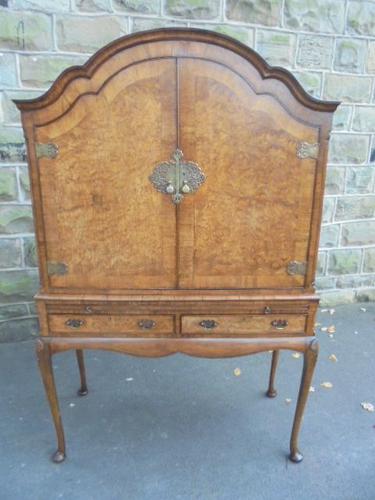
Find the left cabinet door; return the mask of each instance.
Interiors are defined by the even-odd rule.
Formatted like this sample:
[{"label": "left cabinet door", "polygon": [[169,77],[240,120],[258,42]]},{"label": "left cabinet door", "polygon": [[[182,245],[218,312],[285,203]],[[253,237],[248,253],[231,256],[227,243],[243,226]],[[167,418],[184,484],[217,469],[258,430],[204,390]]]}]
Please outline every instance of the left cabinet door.
[{"label": "left cabinet door", "polygon": [[54,143],[58,148],[58,155],[52,160],[42,156],[37,161],[42,213],[43,254],[48,268],[48,288],[99,290],[110,290],[153,288],[174,288],[176,284],[176,211],[168,196],[163,196],[154,189],[148,178],[156,164],[169,158],[176,145],[176,62],[172,58],[146,61],[131,65],[107,78],[99,88],[79,94],[67,111],[49,121],[47,116],[44,124],[36,126],[34,130],[34,141],[40,144]]}]

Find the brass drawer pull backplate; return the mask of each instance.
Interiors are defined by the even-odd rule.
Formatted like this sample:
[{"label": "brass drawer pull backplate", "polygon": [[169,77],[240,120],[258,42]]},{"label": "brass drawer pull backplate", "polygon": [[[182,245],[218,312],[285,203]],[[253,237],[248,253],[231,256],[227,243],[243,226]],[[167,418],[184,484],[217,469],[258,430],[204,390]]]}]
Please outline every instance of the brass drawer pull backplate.
[{"label": "brass drawer pull backplate", "polygon": [[65,323],[68,327],[73,329],[77,329],[84,325],[85,323],[85,321],[84,320],[76,319],[68,319]]},{"label": "brass drawer pull backplate", "polygon": [[206,329],[212,329],[216,328],[219,324],[214,320],[203,320],[198,324],[202,327]]},{"label": "brass drawer pull backplate", "polygon": [[285,329],[288,325],[288,321],[286,320],[273,320],[271,323],[272,327],[276,328],[277,330],[281,330]]},{"label": "brass drawer pull backplate", "polygon": [[138,326],[142,329],[146,330],[150,330],[154,328],[156,326],[156,322],[153,320],[147,319],[143,319],[138,322]]}]

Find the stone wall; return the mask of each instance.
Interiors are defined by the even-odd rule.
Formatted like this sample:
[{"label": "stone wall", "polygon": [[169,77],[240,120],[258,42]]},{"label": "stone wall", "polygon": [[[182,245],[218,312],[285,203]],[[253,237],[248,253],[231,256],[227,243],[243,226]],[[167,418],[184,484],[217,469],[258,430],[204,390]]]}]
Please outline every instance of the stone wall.
[{"label": "stone wall", "polygon": [[331,142],[317,283],[326,304],[360,300],[375,300],[375,112],[374,89],[375,63],[375,0],[0,0],[0,304],[0,340],[23,338],[38,331],[32,298],[38,284],[27,166],[19,115],[10,99],[37,96],[46,90],[64,68],[84,62],[94,51],[113,39],[131,32],[165,26],[184,26],[201,27],[230,35],[256,49],[271,64],[289,68],[309,93],[317,97],[343,101],[336,115]]}]

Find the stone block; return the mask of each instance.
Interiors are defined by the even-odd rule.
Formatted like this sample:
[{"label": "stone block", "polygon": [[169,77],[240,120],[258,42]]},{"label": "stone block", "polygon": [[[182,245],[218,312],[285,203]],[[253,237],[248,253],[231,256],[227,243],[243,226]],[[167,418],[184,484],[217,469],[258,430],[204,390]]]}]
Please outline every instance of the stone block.
[{"label": "stone block", "polygon": [[323,248],[329,248],[336,247],[338,244],[339,232],[339,225],[334,224],[336,225],[323,226],[321,230],[320,239],[320,247]]},{"label": "stone block", "polygon": [[331,67],[331,63],[333,50],[333,39],[328,37],[304,35],[299,36],[299,43],[297,55],[297,64],[305,68],[312,68],[327,69]]},{"label": "stone block", "polygon": [[227,0],[226,5],[226,17],[231,20],[247,23],[258,24],[268,26],[279,26],[281,19],[281,12],[282,0]]},{"label": "stone block", "polygon": [[0,48],[20,50],[36,50],[40,51],[53,49],[52,28],[52,17],[41,13],[21,12],[8,10],[0,10]]},{"label": "stone block", "polygon": [[0,268],[6,269],[7,268],[14,268],[22,266],[22,257],[21,240],[13,238],[11,239],[6,239],[0,238]]},{"label": "stone block", "polygon": [[32,10],[48,12],[69,12],[70,8],[70,0],[12,0],[12,8],[16,9],[25,10]]},{"label": "stone block", "polygon": [[214,19],[219,17],[220,13],[220,3],[216,0],[165,0],[164,7],[166,14],[171,16],[192,19]]},{"label": "stone block", "polygon": [[337,201],[335,219],[339,221],[346,220],[373,218],[375,215],[375,195],[371,196],[363,196],[339,197]]},{"label": "stone block", "polygon": [[39,56],[24,55],[20,55],[21,78],[23,85],[30,87],[43,88],[49,87],[62,72],[62,71],[71,66],[82,64],[88,58],[77,56],[67,56],[43,55]]},{"label": "stone block", "polygon": [[356,246],[371,245],[375,245],[375,221],[359,221],[355,222],[346,223],[342,224],[341,246]]},{"label": "stone block", "polygon": [[324,198],[323,207],[322,222],[324,223],[328,223],[332,221],[333,220],[334,210],[334,204],[335,206],[334,198],[330,197],[326,197]]},{"label": "stone block", "polygon": [[320,293],[320,303],[321,307],[332,307],[337,305],[344,304],[353,303],[355,300],[355,292],[352,290],[336,290],[332,291],[325,291]]},{"label": "stone block", "polygon": [[285,0],[285,11],[284,9],[285,26],[294,30],[298,30],[328,33],[343,33],[345,21],[345,2],[334,0]]},{"label": "stone block", "polygon": [[37,318],[25,318],[23,319],[16,319],[8,321],[5,321],[0,324],[0,342],[12,342],[23,341],[34,338],[39,335],[39,326]]},{"label": "stone block", "polygon": [[344,191],[345,179],[345,168],[339,167],[329,166],[327,169],[326,181],[325,186],[325,194],[329,195],[338,194],[342,193]]},{"label": "stone block", "polygon": [[114,0],[113,5],[116,10],[128,12],[132,13],[151,14],[159,14],[161,9],[161,4],[160,0]]},{"label": "stone block", "polygon": [[367,45],[365,40],[361,40],[347,38],[343,39],[338,39],[336,43],[336,48],[334,62],[334,70],[352,73],[359,73],[363,72],[366,60],[366,55]]},{"label": "stone block", "polygon": [[370,276],[362,275],[353,275],[355,276],[348,275],[344,275],[337,278],[336,283],[336,287],[345,289],[346,288],[355,288],[371,286],[375,286],[375,275]]},{"label": "stone block", "polygon": [[38,315],[37,314],[37,310],[36,305],[34,300],[33,302],[31,302],[27,304],[29,311],[30,314],[34,316]]},{"label": "stone block", "polygon": [[373,288],[364,289],[356,291],[355,297],[357,302],[374,302],[375,300],[375,287]]},{"label": "stone block", "polygon": [[29,176],[28,167],[24,166],[26,167],[19,167],[19,175],[20,185],[21,191],[22,201],[29,201],[31,193],[30,192],[30,180]]},{"label": "stone block", "polygon": [[18,87],[16,62],[15,54],[9,53],[0,53],[0,88],[12,88]]},{"label": "stone block", "polygon": [[341,249],[339,250],[333,250],[329,253],[328,270],[328,274],[336,275],[347,274],[354,274],[358,273],[360,269],[361,255],[362,253],[360,249]]},{"label": "stone block", "polygon": [[334,114],[333,123],[333,129],[336,130],[349,130],[349,126],[352,113],[352,107],[350,106],[340,105],[337,109]]},{"label": "stone block", "polygon": [[368,48],[367,63],[366,68],[367,66],[367,72],[370,73],[375,73],[375,41],[369,39],[368,44]]},{"label": "stone block", "polygon": [[2,321],[14,318],[26,316],[29,316],[29,313],[26,304],[8,304],[10,305],[0,306],[0,321]]},{"label": "stone block", "polygon": [[317,265],[316,272],[317,276],[321,276],[325,274],[326,269],[327,253],[325,252],[319,252],[318,255]]},{"label": "stone block", "polygon": [[1,105],[3,120],[6,124],[21,124],[20,112],[12,101],[14,99],[30,99],[38,97],[42,93],[37,91],[5,91],[1,93]]},{"label": "stone block", "polygon": [[368,136],[352,134],[344,134],[340,135],[336,134],[332,134],[329,149],[329,162],[334,163],[360,164],[367,162],[369,146],[369,138]]},{"label": "stone block", "polygon": [[36,238],[33,237],[29,238],[25,238],[23,239],[24,249],[24,255],[25,263],[26,267],[38,267],[38,261],[36,249],[36,244],[35,239]]},{"label": "stone block", "polygon": [[322,290],[335,288],[336,278],[332,277],[324,276],[322,277],[318,277],[315,279],[316,287],[317,291]]},{"label": "stone block", "polygon": [[142,31],[166,27],[187,27],[187,23],[185,22],[166,19],[154,18],[132,18],[132,32]]},{"label": "stone block", "polygon": [[0,162],[12,163],[15,162],[26,162],[27,160],[25,143],[23,134],[22,130],[14,127],[10,128],[0,128]]},{"label": "stone block", "polygon": [[0,271],[0,301],[3,303],[7,303],[28,301],[32,300],[38,288],[38,272],[35,270],[15,270],[11,271]]},{"label": "stone block", "polygon": [[34,232],[34,230],[31,206],[19,205],[0,205],[0,234],[32,233]]},{"label": "stone block", "polygon": [[126,18],[113,16],[98,16],[92,17],[78,16],[74,17],[70,16],[57,16],[56,22],[57,44],[60,50],[69,51],[90,53],[95,51],[112,41],[128,33]]},{"label": "stone block", "polygon": [[15,201],[17,200],[18,196],[17,182],[16,173],[14,168],[0,168],[0,202]]},{"label": "stone block", "polygon": [[368,248],[364,250],[364,260],[363,271],[367,273],[375,273],[375,248]]},{"label": "stone block", "polygon": [[311,95],[318,98],[321,96],[321,87],[322,77],[320,73],[307,72],[293,71],[294,75],[301,84],[305,91]]},{"label": "stone block", "polygon": [[223,24],[212,24],[192,23],[191,26],[197,28],[205,29],[209,31],[212,31],[226,35],[236,39],[252,47],[254,44],[254,30],[250,28],[240,27],[235,25]]},{"label": "stone block", "polygon": [[275,31],[267,31],[259,30],[257,34],[256,48],[262,57],[272,66],[286,66],[290,67],[293,66],[294,62],[296,46],[296,35]]},{"label": "stone block", "polygon": [[374,167],[350,167],[347,169],[346,184],[346,193],[351,194],[362,194],[371,193],[375,175],[375,171]]},{"label": "stone block", "polygon": [[345,75],[331,74],[326,74],[324,96],[326,99],[337,100],[344,102],[349,102],[368,103],[371,98],[371,78],[366,77]]},{"label": "stone block", "polygon": [[75,8],[83,12],[100,12],[104,11],[108,12],[112,11],[111,2],[110,0],[75,0]]},{"label": "stone block", "polygon": [[375,132],[375,106],[371,107],[363,106],[359,106],[355,108],[353,122],[353,130],[357,131],[366,132]]},{"label": "stone block", "polygon": [[368,36],[375,36],[375,3],[371,0],[368,1],[364,0],[350,0],[348,5],[347,22],[347,32],[352,33]]}]

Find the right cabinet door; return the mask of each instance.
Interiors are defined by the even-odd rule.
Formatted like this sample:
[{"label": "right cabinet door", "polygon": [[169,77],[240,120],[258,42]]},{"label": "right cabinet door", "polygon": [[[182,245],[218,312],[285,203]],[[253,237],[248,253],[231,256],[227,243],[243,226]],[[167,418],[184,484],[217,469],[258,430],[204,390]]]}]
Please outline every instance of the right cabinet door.
[{"label": "right cabinet door", "polygon": [[300,159],[296,153],[300,142],[318,143],[318,130],[290,115],[274,96],[266,94],[256,94],[242,77],[230,69],[217,63],[201,59],[184,58],[178,61],[179,83],[179,131],[180,145],[186,159],[198,163],[206,175],[206,180],[197,193],[186,197],[178,208],[179,288],[291,288],[304,286],[304,275],[288,273],[288,264],[294,261],[307,262],[313,205],[316,159]]}]

